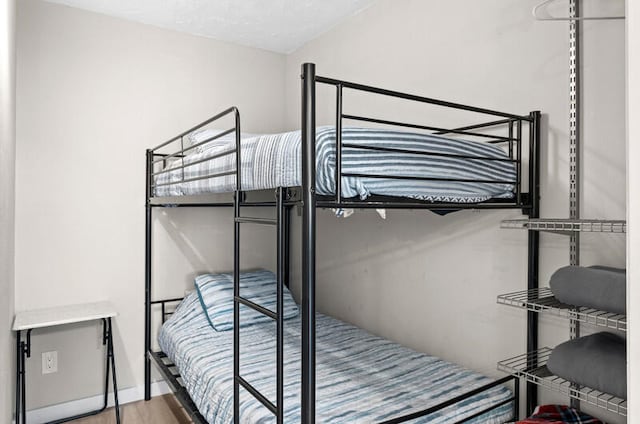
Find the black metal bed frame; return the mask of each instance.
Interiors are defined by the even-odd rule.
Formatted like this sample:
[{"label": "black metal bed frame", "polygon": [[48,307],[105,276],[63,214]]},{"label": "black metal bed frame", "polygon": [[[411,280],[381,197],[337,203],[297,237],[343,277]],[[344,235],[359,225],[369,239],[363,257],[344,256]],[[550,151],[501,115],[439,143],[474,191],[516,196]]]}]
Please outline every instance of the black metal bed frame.
[{"label": "black metal bed frame", "polygon": [[[520,209],[531,218],[539,217],[540,112],[536,111],[521,116],[323,77],[315,75],[315,64],[305,63],[302,67],[302,96],[301,119],[302,149],[302,187],[280,187],[274,190],[242,191],[240,115],[238,108],[232,107],[146,152],[145,319],[145,400],[150,399],[151,361],[155,362],[195,422],[205,422],[180,382],[179,376],[164,354],[151,350],[151,330],[152,306],[160,303],[163,322],[167,315],[166,304],[180,299],[153,300],[151,291],[152,211],[158,207],[234,207],[234,323],[239,323],[241,304],[272,318],[276,323],[276,402],[271,402],[240,375],[239,349],[240,343],[239,325],[234,325],[234,421],[239,422],[239,391],[241,386],[274,414],[278,423],[283,423],[283,286],[289,286],[289,232],[291,206],[299,205],[302,211],[302,352],[301,417],[304,424],[315,424],[315,314],[316,208],[376,208],[450,210],[467,209]],[[342,172],[342,154],[344,148],[364,148],[342,142],[342,125],[344,119],[428,131],[434,134],[451,134],[482,138],[491,144],[508,143],[509,160],[516,166],[516,181],[410,177]],[[431,202],[384,196],[373,196],[365,200],[341,197],[341,177],[357,177],[515,184],[513,199],[498,199],[472,204]],[[490,121],[451,129],[345,114],[342,109],[344,89],[368,93],[491,116]],[[275,226],[277,236],[277,311],[263,308],[240,295],[240,224]],[[316,84],[325,84],[336,87],[336,157],[335,194],[331,196],[316,195],[316,145]],[[184,171],[180,181],[161,184],[155,183],[155,177],[167,171],[164,167],[169,159],[182,161],[171,170],[185,169],[184,155],[199,146],[231,133],[235,133],[235,147],[217,156],[236,154],[234,171],[184,179]],[[234,174],[236,179],[236,192],[210,195],[163,197],[154,196],[154,187],[225,176]],[[399,423],[432,413],[497,385],[514,380],[514,396],[460,422],[465,421],[510,402],[514,402],[514,416],[519,414],[519,380],[510,376],[495,381],[436,406],[384,422]],[[234,127],[203,141],[185,148],[184,137],[193,132],[225,117],[234,118]],[[528,232],[528,288],[538,288],[538,254],[539,240],[537,232]],[[523,190],[522,166],[523,122],[528,125],[528,147],[529,169],[527,192]],[[529,312],[528,316],[527,352],[537,349],[537,314]],[[246,207],[250,210],[256,207],[276,207],[276,219],[242,216],[241,211]],[[527,406],[530,411],[536,403],[536,385],[527,384]],[[498,136],[481,131],[506,125],[508,136]],[[471,159],[504,160],[500,159],[434,153],[430,155]],[[178,142],[180,148],[172,153],[161,153],[162,149]],[[382,147],[363,147],[374,151],[389,151]],[[398,150],[402,153],[428,155],[410,150]]]}]

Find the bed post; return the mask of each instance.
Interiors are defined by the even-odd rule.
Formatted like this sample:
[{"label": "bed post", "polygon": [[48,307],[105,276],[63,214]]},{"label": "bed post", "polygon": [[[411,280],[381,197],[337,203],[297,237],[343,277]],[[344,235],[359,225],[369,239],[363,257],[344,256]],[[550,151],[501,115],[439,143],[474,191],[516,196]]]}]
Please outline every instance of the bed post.
[{"label": "bed post", "polygon": [[[540,214],[540,208],[539,204],[540,198],[540,111],[535,111],[530,113],[529,132],[530,145],[529,160],[529,188],[531,207],[529,214],[529,218],[539,218]],[[538,277],[539,267],[539,231],[528,231],[528,290],[533,290],[539,287]],[[533,352],[538,350],[538,316],[537,312],[528,311],[527,314],[527,352]],[[526,389],[526,410],[527,416],[531,415],[537,403],[537,385],[528,382]],[[538,361],[536,355],[529,354],[527,360],[528,366],[535,367]]]},{"label": "bed post", "polygon": [[234,379],[233,383],[234,391],[234,395],[233,414],[234,424],[240,423],[240,332],[239,324],[240,322],[240,306],[237,300],[241,296],[240,289],[240,220],[241,214],[240,205],[243,199],[242,184],[241,133],[240,124],[240,117],[238,109],[234,108],[236,160],[235,166],[236,188],[234,195],[234,256],[233,275],[234,283],[233,287],[234,297],[233,314],[234,318],[233,335],[233,345],[234,351],[233,355]]},{"label": "bed post", "polygon": [[315,144],[315,64],[305,62],[302,66],[302,114],[301,118],[302,146],[302,183],[303,195],[302,242],[302,362],[301,415],[303,424],[315,424],[315,275],[316,218],[315,199],[315,179],[316,175]]},{"label": "bed post", "polygon": [[146,207],[145,226],[145,328],[144,373],[144,400],[151,400],[151,364],[149,356],[151,341],[151,253],[152,245],[151,241],[152,235],[152,209],[150,201],[151,193],[151,175],[153,167],[153,155],[151,150],[146,150],[146,196],[145,209]]}]

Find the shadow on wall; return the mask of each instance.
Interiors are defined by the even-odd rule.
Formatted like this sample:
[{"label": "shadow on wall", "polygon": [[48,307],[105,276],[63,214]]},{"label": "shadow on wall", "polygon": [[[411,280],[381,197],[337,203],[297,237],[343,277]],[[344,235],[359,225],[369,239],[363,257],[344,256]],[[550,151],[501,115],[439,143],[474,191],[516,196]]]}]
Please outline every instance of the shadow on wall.
[{"label": "shadow on wall", "polygon": [[[182,279],[191,284],[195,275],[207,272],[231,271],[233,267],[233,209],[229,207],[211,208],[185,208],[164,209],[155,216],[161,230],[156,232],[159,242],[168,246],[153,246],[157,249],[169,249],[166,255],[158,255],[164,263],[156,265],[164,267],[178,267],[182,273]],[[245,226],[241,232],[241,265],[243,269],[263,267],[269,269],[275,269],[275,233],[272,228],[263,226]],[[270,208],[251,208],[251,215],[258,217],[270,217],[273,212]],[[176,270],[168,270],[175,277]]]},{"label": "shadow on wall", "polygon": [[[389,211],[384,221],[374,211],[360,211],[346,220],[335,219],[329,211],[321,213],[318,220],[318,239],[317,288],[318,310],[364,328],[372,332],[416,349],[455,359],[452,352],[439,352],[441,346],[431,347],[429,341],[440,340],[447,346],[455,346],[459,334],[464,328],[465,339],[472,340],[484,337],[479,329],[486,325],[495,326],[495,293],[510,291],[504,287],[513,281],[502,276],[510,273],[512,267],[526,269],[526,233],[501,231],[499,227],[500,220],[520,216],[518,211],[481,211],[463,210],[442,217],[429,211]],[[451,313],[453,308],[458,309],[462,303],[466,306],[457,313]],[[474,331],[468,332],[469,320],[473,320]],[[446,324],[440,323],[442,317],[446,317]]]},{"label": "shadow on wall", "polygon": [[334,218],[331,213],[320,213],[318,223],[318,244],[322,258],[318,260],[317,269],[319,273],[337,269],[363,266],[367,264],[384,262],[393,263],[408,257],[427,257],[428,253],[443,246],[449,246],[464,243],[464,239],[469,239],[470,234],[497,227],[499,220],[494,213],[465,210],[442,216],[426,211],[387,211],[387,219],[383,219],[371,211],[358,211],[354,216],[344,219]]},{"label": "shadow on wall", "polygon": [[[186,208],[179,211],[171,211],[163,210],[157,216],[157,220],[176,247],[188,261],[195,273],[209,269],[210,261],[207,260],[207,256],[203,249],[202,239],[205,234],[209,234],[209,245],[212,239],[218,242],[232,242],[233,239],[229,237],[227,228],[233,226],[232,216],[222,216],[219,210],[214,210],[211,222],[222,223],[227,223],[225,224],[214,226],[194,220],[194,214]],[[206,229],[201,227],[212,227]]]}]

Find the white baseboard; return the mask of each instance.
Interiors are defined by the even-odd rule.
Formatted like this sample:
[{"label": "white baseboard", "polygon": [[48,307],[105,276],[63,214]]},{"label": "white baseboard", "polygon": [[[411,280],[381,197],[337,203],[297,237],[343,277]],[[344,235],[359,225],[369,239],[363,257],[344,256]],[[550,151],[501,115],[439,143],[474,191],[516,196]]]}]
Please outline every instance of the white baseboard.
[{"label": "white baseboard", "polygon": [[[103,394],[99,395],[27,411],[27,422],[30,424],[41,424],[65,417],[71,416],[100,408],[103,404]],[[141,400],[144,398],[144,386],[138,386],[117,391],[120,405]],[[171,393],[170,387],[163,381],[158,381],[151,384],[151,394],[153,397]],[[114,404],[112,394],[109,394],[108,407],[112,407]]]}]

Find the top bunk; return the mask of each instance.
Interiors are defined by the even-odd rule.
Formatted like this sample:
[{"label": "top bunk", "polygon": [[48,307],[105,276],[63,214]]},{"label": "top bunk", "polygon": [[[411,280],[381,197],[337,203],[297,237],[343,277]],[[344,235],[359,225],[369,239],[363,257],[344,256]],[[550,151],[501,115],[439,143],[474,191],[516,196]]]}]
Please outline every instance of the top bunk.
[{"label": "top bunk", "polygon": [[[539,177],[539,111],[523,115],[502,112],[318,76],[314,72],[303,82],[302,129],[279,134],[246,134],[241,131],[239,109],[232,107],[147,151],[147,205],[154,207],[193,206],[233,206],[236,190],[241,204],[262,206],[275,205],[275,188],[286,187],[286,205],[302,202],[305,190],[313,194],[316,208],[384,208],[449,210],[468,209],[522,209],[526,215],[537,208]],[[343,99],[350,95],[364,94],[396,101],[427,105],[437,109],[439,113],[425,114],[421,123],[343,112]],[[315,91],[320,84],[334,90],[335,112],[330,124],[317,126]],[[445,115],[456,112],[455,126],[438,124],[438,119],[451,122]]]}]

